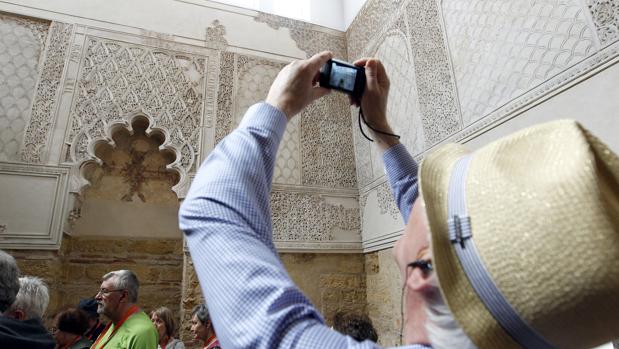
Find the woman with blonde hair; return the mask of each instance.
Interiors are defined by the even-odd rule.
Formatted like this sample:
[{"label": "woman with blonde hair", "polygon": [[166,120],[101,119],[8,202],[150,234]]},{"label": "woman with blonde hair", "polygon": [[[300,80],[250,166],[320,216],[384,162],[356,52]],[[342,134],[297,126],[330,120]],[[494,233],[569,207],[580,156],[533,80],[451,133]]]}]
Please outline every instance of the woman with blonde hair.
[{"label": "woman with blonde hair", "polygon": [[158,341],[158,349],[185,349],[184,344],[179,339],[173,338],[177,329],[177,322],[171,310],[166,307],[161,307],[151,312],[151,320],[157,330],[159,338]]}]

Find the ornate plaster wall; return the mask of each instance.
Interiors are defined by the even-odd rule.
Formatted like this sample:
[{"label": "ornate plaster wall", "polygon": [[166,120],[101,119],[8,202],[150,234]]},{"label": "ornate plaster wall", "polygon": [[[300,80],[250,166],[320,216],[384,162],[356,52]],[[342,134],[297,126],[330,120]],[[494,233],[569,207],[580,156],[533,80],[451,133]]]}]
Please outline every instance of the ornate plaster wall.
[{"label": "ornate plaster wall", "polygon": [[[346,33],[350,61],[363,56],[377,56],[383,60],[392,80],[388,111],[396,133],[402,134],[402,141],[418,160],[441,143],[450,141],[471,142],[474,147],[493,138],[484,134],[496,128],[501,135],[516,130],[513,125],[528,125],[538,122],[532,117],[522,118],[526,111],[593,77],[611,75],[609,68],[618,60],[617,7],[612,1],[543,1],[539,2],[517,1],[501,4],[483,0],[465,2],[445,0],[433,1],[408,0],[404,1],[370,0],[364,6]],[[355,149],[360,197],[363,244],[366,251],[388,247],[399,235],[403,225],[393,204],[384,202],[390,195],[382,170],[380,154],[354,130]],[[615,88],[606,89],[600,83],[578,91],[589,105],[588,113],[570,116],[582,122],[595,133],[607,134],[608,127],[617,130],[619,123],[608,121],[607,107],[592,103],[592,99],[611,99]],[[555,107],[545,109],[551,115],[538,120],[561,119],[571,107]],[[619,148],[615,136],[607,139],[615,149]],[[526,118],[526,123],[505,121]],[[576,103],[563,99],[563,103],[577,107]]]},{"label": "ornate plaster wall", "polygon": [[[183,198],[199,164],[222,138],[235,128],[247,107],[263,98],[278,69],[291,60],[328,49],[349,62],[364,55],[382,58],[392,78],[389,114],[396,131],[417,159],[443,142],[460,141],[476,147],[512,131],[540,121],[569,116],[578,119],[595,133],[606,134],[612,148],[618,150],[616,109],[619,17],[615,0],[519,1],[498,4],[489,0],[462,2],[447,0],[368,0],[346,34],[281,17],[232,8],[209,1],[107,1],[103,7],[77,0],[46,2],[24,0],[0,2],[0,65],[0,189],[10,195],[0,206],[1,247],[13,249],[26,270],[46,276],[60,302],[73,302],[60,289],[85,290],[101,275],[88,274],[90,256],[96,260],[93,270],[109,265],[135,267],[144,278],[157,281],[148,287],[151,293],[161,286],[182,314],[194,304],[199,290],[186,255],[182,256],[180,236],[168,229],[169,235],[149,235],[149,222],[133,215],[115,217],[134,225],[117,235],[90,229],[103,218],[84,219],[80,210],[86,201],[110,194],[104,184],[108,180],[117,194],[126,189],[120,177],[97,181],[97,171],[84,171],[86,163],[108,164],[119,157],[97,150],[97,144],[122,145],[112,137],[118,127],[131,130],[132,121],[138,115],[149,121],[145,135],[162,135],[152,146],[175,155],[158,162],[178,177],[166,183],[165,202],[172,213],[175,200]],[[292,275],[327,315],[338,301],[369,312],[376,323],[383,344],[396,344],[397,336],[400,279],[388,251],[404,227],[384,177],[380,155],[356,130],[356,115],[342,95],[333,94],[311,106],[288,127],[277,159],[272,198],[275,243],[283,253],[304,252],[282,256]],[[148,250],[161,239],[174,248],[172,260],[156,261],[161,251]],[[365,257],[365,272],[358,255],[328,255],[322,252],[372,252]],[[351,299],[334,284],[367,291],[365,298],[355,291]],[[162,226],[176,226],[174,214],[160,220]],[[150,252],[134,260],[129,257],[143,249]],[[133,234],[154,239],[145,241],[126,238]],[[121,254],[119,260],[110,259],[108,251]],[[162,298],[152,298],[147,305],[166,301]],[[173,279],[165,279],[161,272],[171,272]],[[75,235],[61,240],[64,231]],[[93,253],[91,244],[104,248]],[[145,13],[140,6],[157,9]],[[145,185],[158,185],[152,177]]]},{"label": "ornate plaster wall", "polygon": [[[269,44],[240,46],[234,38],[247,27],[227,26],[216,20],[201,28],[202,35],[188,38],[124,26],[122,20],[112,23],[74,15],[79,8],[58,13],[56,4],[41,8],[33,4],[12,5],[4,2],[0,8],[43,19],[24,19],[9,12],[4,16],[9,23],[35,22],[48,31],[47,40],[39,45],[31,74],[36,78],[30,90],[29,114],[21,115],[23,137],[8,137],[19,146],[9,152],[16,163],[2,163],[0,174],[19,178],[27,173],[37,176],[52,171],[56,181],[47,185],[53,209],[46,217],[54,218],[50,228],[42,222],[38,230],[50,230],[50,253],[38,250],[46,246],[23,234],[13,238],[17,225],[0,217],[4,232],[15,243],[2,246],[28,250],[9,250],[18,257],[25,273],[44,276],[50,284],[54,301],[49,314],[95,292],[100,277],[109,270],[125,268],[134,269],[143,283],[140,304],[147,310],[166,304],[187,321],[188,311],[202,298],[187,254],[182,252],[175,213],[200,163],[220,140],[237,126],[248,107],[264,98],[276,73],[293,58],[303,58],[329,47],[341,58],[346,59],[345,34],[280,17],[258,13],[222,14],[221,19],[245,22],[248,18],[264,37],[286,37],[275,50]],[[357,183],[348,103],[344,96],[334,94],[313,105],[289,125],[277,160],[272,197],[274,237],[281,251],[304,253],[281,255],[294,278],[329,319],[339,309],[366,311],[364,263],[361,254],[321,254],[316,252],[361,252],[361,241]],[[26,181],[12,193],[13,202],[27,207],[33,203]],[[1,214],[16,215],[0,205]],[[188,323],[184,321],[183,336],[187,340]]]},{"label": "ornate plaster wall", "polygon": [[[346,33],[350,61],[365,56],[376,56],[382,59],[391,78],[391,90],[388,114],[396,132],[402,135],[402,141],[418,160],[441,143],[455,141],[466,143],[474,149],[504,135],[536,123],[567,117],[576,119],[604,139],[615,151],[619,151],[616,134],[619,129],[619,121],[616,117],[619,69],[617,63],[619,8],[615,1],[519,1],[501,2],[481,0],[472,1],[368,0]],[[376,268],[366,266],[368,310],[389,346],[397,335],[392,332],[399,311],[394,303],[399,297],[401,281],[388,250],[401,234],[403,224],[382,170],[380,154],[353,129],[359,188],[363,246],[365,251],[376,251],[365,256]]]}]

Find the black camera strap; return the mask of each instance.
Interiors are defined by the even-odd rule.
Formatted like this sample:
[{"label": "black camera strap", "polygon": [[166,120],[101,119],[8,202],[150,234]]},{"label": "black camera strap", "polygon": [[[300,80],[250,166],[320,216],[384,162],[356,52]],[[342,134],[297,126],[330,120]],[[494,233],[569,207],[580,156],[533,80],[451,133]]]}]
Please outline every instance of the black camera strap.
[{"label": "black camera strap", "polygon": [[369,128],[375,132],[378,133],[394,137],[400,140],[400,136],[395,134],[382,131],[375,128],[368,124],[365,118],[361,106],[359,109],[359,113],[358,117],[359,127],[362,134],[365,138],[371,142],[374,142],[374,140],[368,137],[364,131],[362,126],[361,121]]}]

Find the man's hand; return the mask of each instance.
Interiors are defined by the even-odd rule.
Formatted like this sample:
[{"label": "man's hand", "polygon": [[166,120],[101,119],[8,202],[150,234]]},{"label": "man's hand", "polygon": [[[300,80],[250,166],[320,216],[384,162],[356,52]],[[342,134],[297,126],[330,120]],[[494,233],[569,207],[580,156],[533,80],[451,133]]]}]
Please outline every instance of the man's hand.
[{"label": "man's hand", "polygon": [[318,86],[318,82],[320,69],[328,60],[332,58],[333,54],[328,51],[323,51],[306,60],[300,60],[294,61],[283,68],[279,73],[271,86],[267,97],[266,102],[279,109],[286,115],[289,120],[298,113],[315,100],[329,93],[329,89]]},{"label": "man's hand", "polygon": [[[370,126],[381,131],[389,133],[393,133],[386,117],[386,113],[390,82],[384,67],[378,59],[366,58],[356,60],[353,64],[361,67],[365,67],[366,79],[366,86],[362,97],[360,103],[365,119]],[[374,139],[379,147],[384,150],[395,144],[399,143],[399,140],[395,137],[371,131]],[[359,101],[350,98],[350,103],[359,107]]]}]

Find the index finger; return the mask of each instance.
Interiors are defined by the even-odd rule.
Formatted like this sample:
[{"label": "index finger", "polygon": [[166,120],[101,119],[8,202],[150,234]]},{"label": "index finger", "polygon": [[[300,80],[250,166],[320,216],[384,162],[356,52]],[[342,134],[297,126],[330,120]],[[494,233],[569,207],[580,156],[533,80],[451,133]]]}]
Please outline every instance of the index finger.
[{"label": "index finger", "polygon": [[318,69],[323,65],[330,59],[332,59],[333,55],[333,53],[329,51],[322,51],[309,58],[307,62],[309,67],[313,70]]}]

